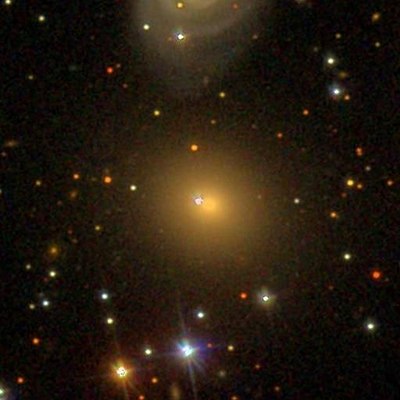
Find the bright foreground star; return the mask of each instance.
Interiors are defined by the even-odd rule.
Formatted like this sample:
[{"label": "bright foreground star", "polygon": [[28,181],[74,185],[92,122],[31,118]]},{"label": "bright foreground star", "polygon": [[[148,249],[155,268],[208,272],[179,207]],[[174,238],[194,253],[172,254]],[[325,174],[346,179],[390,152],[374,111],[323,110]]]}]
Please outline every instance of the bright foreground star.
[{"label": "bright foreground star", "polygon": [[193,199],[194,203],[198,206],[202,205],[204,202],[204,200],[202,196],[195,196]]},{"label": "bright foreground star", "polygon": [[127,370],[122,366],[118,368],[116,372],[117,374],[120,378],[124,378],[127,374]]},{"label": "bright foreground star", "polygon": [[184,358],[190,358],[195,354],[196,350],[196,349],[192,347],[189,343],[185,342],[180,345],[180,349],[181,353]]}]

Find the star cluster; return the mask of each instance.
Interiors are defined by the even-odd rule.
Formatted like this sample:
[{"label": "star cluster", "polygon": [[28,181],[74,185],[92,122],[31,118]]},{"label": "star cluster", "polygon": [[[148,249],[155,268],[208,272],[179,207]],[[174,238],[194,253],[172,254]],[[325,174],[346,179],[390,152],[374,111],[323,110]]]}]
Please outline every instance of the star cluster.
[{"label": "star cluster", "polygon": [[0,193],[2,266],[0,270],[0,400],[23,399],[251,400],[286,399],[395,399],[400,390],[398,369],[399,213],[399,152],[398,119],[395,4],[388,2],[318,2],[310,0],[261,1],[187,0],[120,1],[56,3],[35,2],[28,8],[19,0],[3,0],[0,5],[3,36],[0,121]]}]

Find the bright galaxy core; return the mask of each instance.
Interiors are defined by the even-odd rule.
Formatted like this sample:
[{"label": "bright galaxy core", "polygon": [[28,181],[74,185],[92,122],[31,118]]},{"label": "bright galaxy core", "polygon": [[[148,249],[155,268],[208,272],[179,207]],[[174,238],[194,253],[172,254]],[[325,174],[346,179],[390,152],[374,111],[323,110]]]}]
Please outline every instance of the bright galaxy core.
[{"label": "bright galaxy core", "polygon": [[[228,148],[217,151],[200,152],[181,155],[174,151],[159,151],[147,160],[153,171],[151,178],[141,190],[146,193],[143,200],[146,213],[145,223],[140,226],[141,238],[150,238],[146,241],[151,245],[155,240],[163,244],[157,247],[157,252],[165,248],[170,249],[167,253],[180,258],[186,255],[190,258],[198,256],[203,259],[218,259],[227,255],[235,256],[240,249],[254,251],[254,237],[260,237],[267,241],[266,234],[260,235],[260,230],[272,232],[274,220],[270,218],[271,207],[267,202],[259,199],[259,186],[252,164],[244,151],[239,155]],[[128,231],[134,232],[139,227],[127,216]],[[155,249],[148,249],[150,253]]]}]

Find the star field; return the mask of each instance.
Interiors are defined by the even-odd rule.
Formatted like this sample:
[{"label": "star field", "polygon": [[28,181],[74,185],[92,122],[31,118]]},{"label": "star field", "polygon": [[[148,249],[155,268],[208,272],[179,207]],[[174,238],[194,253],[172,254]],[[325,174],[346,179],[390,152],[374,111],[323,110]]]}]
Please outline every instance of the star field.
[{"label": "star field", "polygon": [[362,2],[297,0],[271,1],[175,0],[55,2],[34,2],[28,6],[19,0],[1,0],[2,59],[0,121],[0,207],[1,217],[0,320],[0,400],[33,399],[239,400],[298,399],[397,399],[399,392],[399,205],[398,26],[399,8],[391,1]]}]

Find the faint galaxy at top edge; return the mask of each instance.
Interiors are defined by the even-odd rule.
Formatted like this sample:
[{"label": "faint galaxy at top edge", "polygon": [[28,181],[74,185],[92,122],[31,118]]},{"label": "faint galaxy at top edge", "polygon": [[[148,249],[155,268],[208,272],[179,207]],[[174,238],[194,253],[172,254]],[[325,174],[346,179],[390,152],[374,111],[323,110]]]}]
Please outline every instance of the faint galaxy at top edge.
[{"label": "faint galaxy at top edge", "polygon": [[201,96],[206,92],[209,84],[223,77],[227,72],[235,69],[235,65],[252,43],[252,38],[257,37],[262,28],[259,18],[260,8],[266,5],[273,6],[273,0],[238,1],[234,2],[225,0],[188,0],[181,2],[173,0],[140,0],[132,6],[132,28],[135,32],[139,31],[142,39],[145,50],[144,58],[148,68],[153,77],[165,86],[170,93],[175,96]]}]

